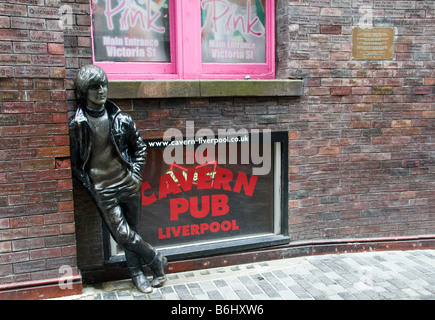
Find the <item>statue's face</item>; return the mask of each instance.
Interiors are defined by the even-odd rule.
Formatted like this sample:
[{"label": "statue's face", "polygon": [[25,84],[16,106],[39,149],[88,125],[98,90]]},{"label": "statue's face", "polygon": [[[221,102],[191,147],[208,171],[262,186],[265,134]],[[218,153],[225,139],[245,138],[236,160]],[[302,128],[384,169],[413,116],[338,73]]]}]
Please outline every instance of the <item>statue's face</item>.
[{"label": "statue's face", "polygon": [[96,85],[89,87],[87,95],[88,108],[98,110],[106,103],[108,90],[107,85],[99,84],[100,85]]}]

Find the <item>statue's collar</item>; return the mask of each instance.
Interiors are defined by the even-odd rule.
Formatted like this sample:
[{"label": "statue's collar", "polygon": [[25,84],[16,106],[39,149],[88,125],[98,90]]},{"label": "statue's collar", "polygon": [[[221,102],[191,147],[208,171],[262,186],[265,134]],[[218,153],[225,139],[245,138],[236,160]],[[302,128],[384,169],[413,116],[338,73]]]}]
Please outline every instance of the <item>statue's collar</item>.
[{"label": "statue's collar", "polygon": [[[109,119],[114,120],[114,119],[120,111],[119,107],[118,107],[112,102],[108,100],[107,100],[105,104],[105,108],[107,111],[109,118]],[[87,121],[86,114],[87,108],[82,105],[80,105],[76,113],[76,120],[80,122],[83,121]]]},{"label": "statue's collar", "polygon": [[106,110],[105,106],[103,104],[100,110],[94,110],[87,107],[84,108],[85,113],[95,118],[97,118],[101,117],[105,114]]}]

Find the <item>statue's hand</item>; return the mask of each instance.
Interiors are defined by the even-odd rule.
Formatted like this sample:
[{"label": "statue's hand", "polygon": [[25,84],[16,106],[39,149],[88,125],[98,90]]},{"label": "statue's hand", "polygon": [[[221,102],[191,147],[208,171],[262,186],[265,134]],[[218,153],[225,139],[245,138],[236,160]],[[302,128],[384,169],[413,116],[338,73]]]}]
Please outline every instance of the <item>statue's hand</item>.
[{"label": "statue's hand", "polygon": [[130,177],[129,181],[126,187],[129,192],[136,192],[140,191],[142,183],[142,179],[134,174],[131,174]]}]

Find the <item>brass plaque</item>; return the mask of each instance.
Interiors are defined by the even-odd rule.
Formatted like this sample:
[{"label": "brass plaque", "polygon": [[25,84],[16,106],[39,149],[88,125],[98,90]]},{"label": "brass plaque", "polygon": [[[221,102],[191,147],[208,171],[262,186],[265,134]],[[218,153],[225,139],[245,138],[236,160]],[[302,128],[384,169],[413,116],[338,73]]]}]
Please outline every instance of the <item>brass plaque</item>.
[{"label": "brass plaque", "polygon": [[394,28],[390,27],[354,27],[352,31],[352,58],[356,60],[392,60],[394,52],[393,48],[394,46]]}]

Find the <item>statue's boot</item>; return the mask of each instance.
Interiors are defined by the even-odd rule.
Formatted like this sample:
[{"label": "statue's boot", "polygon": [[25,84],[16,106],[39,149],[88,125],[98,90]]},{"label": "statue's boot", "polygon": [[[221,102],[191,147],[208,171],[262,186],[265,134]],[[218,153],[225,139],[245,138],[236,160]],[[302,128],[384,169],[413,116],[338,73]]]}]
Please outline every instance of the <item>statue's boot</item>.
[{"label": "statue's boot", "polygon": [[141,267],[141,261],[139,257],[135,253],[125,250],[126,262],[131,274],[132,280],[137,289],[141,292],[147,294],[152,292],[153,290],[152,286],[150,282],[145,275]]},{"label": "statue's boot", "polygon": [[163,256],[160,252],[158,252],[155,257],[148,265],[148,267],[152,270],[153,274],[152,287],[157,288],[163,286],[167,279],[165,272],[165,269],[168,263],[167,258]]},{"label": "statue's boot", "polygon": [[153,292],[153,288],[150,281],[149,281],[141,269],[138,270],[133,273],[132,271],[132,280],[136,287],[140,292],[148,294]]}]

